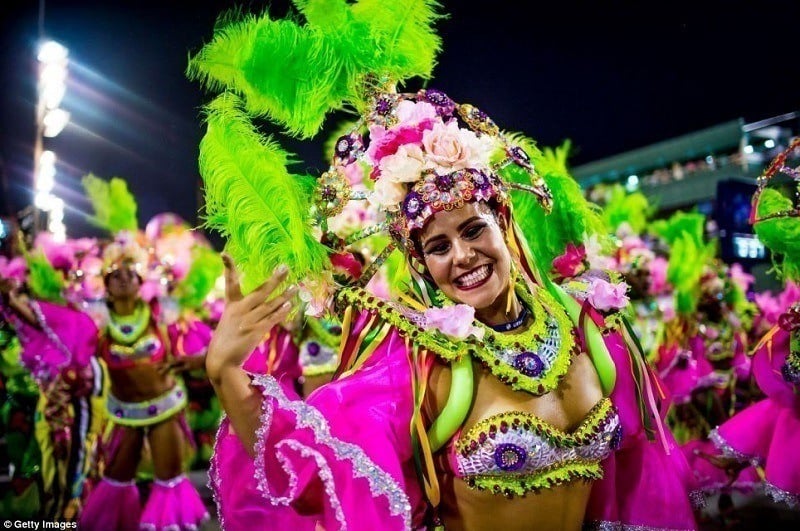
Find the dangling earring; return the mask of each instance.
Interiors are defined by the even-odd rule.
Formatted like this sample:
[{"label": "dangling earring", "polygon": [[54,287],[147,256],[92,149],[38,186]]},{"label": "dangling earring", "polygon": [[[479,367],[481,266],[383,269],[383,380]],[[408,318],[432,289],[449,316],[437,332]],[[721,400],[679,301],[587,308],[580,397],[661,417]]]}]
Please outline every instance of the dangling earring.
[{"label": "dangling earring", "polygon": [[515,288],[518,274],[517,269],[512,261],[510,268],[509,282],[509,286],[507,295],[506,314],[510,313],[512,305],[515,295]]}]

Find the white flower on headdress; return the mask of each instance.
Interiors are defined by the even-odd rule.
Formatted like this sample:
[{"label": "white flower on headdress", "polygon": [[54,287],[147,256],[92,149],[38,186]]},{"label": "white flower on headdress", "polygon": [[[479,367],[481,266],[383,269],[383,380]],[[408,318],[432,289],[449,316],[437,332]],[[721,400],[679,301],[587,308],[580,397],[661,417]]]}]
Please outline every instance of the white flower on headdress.
[{"label": "white flower on headdress", "polygon": [[380,162],[379,167],[381,174],[380,179],[387,179],[392,182],[414,182],[418,180],[425,166],[425,159],[422,149],[417,144],[404,144],[399,147],[394,155],[390,155],[383,158]]},{"label": "white flower on headdress", "polygon": [[354,233],[362,227],[367,216],[367,214],[362,201],[350,201],[345,206],[341,212],[328,220],[328,229],[341,238],[345,238]]},{"label": "white flower on headdress", "polygon": [[453,120],[446,124],[440,123],[435,123],[432,130],[424,131],[422,140],[427,156],[427,167],[450,172],[461,169],[486,167],[493,148],[493,141],[487,136],[478,137],[473,131],[459,128],[457,122]]},{"label": "white flower on headdress", "polygon": [[370,203],[384,208],[390,211],[395,211],[399,210],[401,201],[405,198],[407,192],[405,184],[390,181],[389,179],[381,178],[376,183],[372,192],[369,197]]}]

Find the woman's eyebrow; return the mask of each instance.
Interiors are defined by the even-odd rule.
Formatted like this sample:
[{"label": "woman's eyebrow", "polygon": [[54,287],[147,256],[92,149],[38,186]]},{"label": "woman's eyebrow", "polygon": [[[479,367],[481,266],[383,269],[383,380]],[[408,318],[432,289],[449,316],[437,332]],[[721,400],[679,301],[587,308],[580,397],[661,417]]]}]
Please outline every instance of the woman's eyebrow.
[{"label": "woman's eyebrow", "polygon": [[[460,232],[462,230],[473,221],[481,219],[479,216],[473,216],[460,224],[456,229]],[[422,247],[426,247],[431,242],[441,239],[445,238],[445,234],[438,234],[431,237],[424,242],[423,241]]]}]

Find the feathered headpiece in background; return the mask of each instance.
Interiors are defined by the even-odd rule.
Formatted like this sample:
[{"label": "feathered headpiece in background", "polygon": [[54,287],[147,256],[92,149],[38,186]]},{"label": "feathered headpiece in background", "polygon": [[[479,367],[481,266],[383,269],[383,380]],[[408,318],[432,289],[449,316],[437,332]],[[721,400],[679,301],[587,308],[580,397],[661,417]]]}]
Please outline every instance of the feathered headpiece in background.
[{"label": "feathered headpiece in background", "polygon": [[774,159],[758,180],[758,188],[752,200],[751,222],[758,237],[771,251],[776,272],[785,280],[800,281],[800,164],[800,137]]},{"label": "feathered headpiece in background", "polygon": [[650,204],[646,196],[640,192],[628,193],[622,185],[616,183],[611,189],[607,203],[603,206],[603,217],[610,230],[615,233],[625,222],[635,234],[640,235],[644,233],[649,219],[653,214],[655,209]]},{"label": "feathered headpiece in background", "polygon": [[135,198],[128,189],[126,181],[117,177],[113,177],[108,182],[91,174],[87,174],[82,180],[82,184],[93,209],[94,215],[88,219],[95,225],[109,232],[112,236],[121,231],[138,231],[137,210],[137,203]]}]

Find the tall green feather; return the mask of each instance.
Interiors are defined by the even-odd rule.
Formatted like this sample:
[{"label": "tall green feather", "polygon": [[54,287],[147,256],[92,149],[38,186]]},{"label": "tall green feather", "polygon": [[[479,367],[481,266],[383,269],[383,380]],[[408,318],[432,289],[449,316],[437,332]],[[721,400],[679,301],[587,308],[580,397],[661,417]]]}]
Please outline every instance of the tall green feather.
[{"label": "tall green feather", "polygon": [[[554,150],[547,148],[543,151],[539,150],[534,141],[519,133],[505,133],[511,142],[523,148],[529,155],[538,174],[542,176],[553,196],[553,208],[550,214],[546,213],[534,195],[528,192],[512,189],[511,194],[516,221],[526,238],[536,258],[547,272],[551,269],[553,259],[562,254],[569,243],[579,245],[585,238],[594,235],[605,245],[610,245],[607,228],[598,206],[588,201],[583,194],[579,184],[570,174],[566,166],[569,147],[569,141]],[[530,175],[514,163],[500,170],[502,177],[507,181],[530,185]]]},{"label": "tall green feather", "polygon": [[362,112],[365,103],[364,82],[368,74],[396,83],[415,76],[429,78],[441,43],[431,24],[439,17],[435,10],[439,3],[429,0],[411,0],[403,2],[369,0],[353,3],[342,0],[299,0],[295,3],[306,22],[286,19],[272,20],[267,12],[259,16],[227,14],[215,29],[213,38],[189,62],[187,76],[202,83],[212,91],[229,90],[240,95],[249,114],[267,118],[283,126],[289,134],[302,138],[310,137],[318,132],[328,112],[349,105]]},{"label": "tall green feather", "polygon": [[53,302],[63,303],[63,293],[65,282],[63,273],[55,269],[41,251],[35,251],[33,252],[25,252],[25,257],[28,267],[28,276],[27,283],[34,297],[37,299]]},{"label": "tall green feather", "polygon": [[126,181],[115,176],[108,181],[101,179],[90,173],[82,179],[82,184],[95,214],[88,221],[112,234],[123,230],[134,231],[138,230],[137,211],[137,204],[135,198],[128,189]]},{"label": "tall green feather", "polygon": [[176,287],[174,293],[183,308],[200,308],[208,295],[214,287],[217,280],[223,273],[224,267],[220,254],[209,248],[197,246],[192,250],[192,262],[188,272]]},{"label": "tall green feather", "polygon": [[242,286],[245,291],[250,291],[271,275],[274,268],[281,264],[290,265],[290,281],[297,281],[321,272],[328,264],[326,249],[316,240],[312,231],[310,215],[310,196],[308,186],[301,183],[308,178],[288,173],[289,155],[274,142],[258,133],[241,107],[241,101],[234,94],[222,94],[207,107],[207,131],[200,145],[200,172],[204,182],[206,202],[206,226],[220,232],[227,240],[226,249],[242,273]]},{"label": "tall green feather", "polygon": [[628,193],[621,184],[615,184],[611,190],[611,195],[609,200],[603,208],[603,217],[612,232],[616,231],[622,223],[627,222],[635,234],[643,234],[647,226],[648,220],[654,212],[646,196],[640,192]]}]

